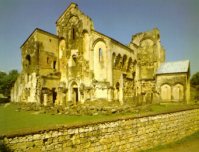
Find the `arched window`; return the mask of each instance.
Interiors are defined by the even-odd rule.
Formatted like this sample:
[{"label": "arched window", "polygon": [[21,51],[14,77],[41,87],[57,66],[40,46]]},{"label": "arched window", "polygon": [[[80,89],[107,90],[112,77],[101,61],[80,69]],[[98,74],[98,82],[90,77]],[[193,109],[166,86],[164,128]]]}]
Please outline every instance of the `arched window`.
[{"label": "arched window", "polygon": [[127,70],[129,72],[131,70],[132,58],[130,57],[128,61]]},{"label": "arched window", "polygon": [[102,48],[99,48],[99,61],[100,63],[103,59],[103,53]]},{"label": "arched window", "polygon": [[77,56],[76,55],[72,55],[73,62],[73,66],[76,66],[77,62]]},{"label": "arched window", "polygon": [[122,69],[124,67],[127,59],[127,56],[125,54],[122,59]]},{"label": "arched window", "polygon": [[73,26],[72,31],[72,37],[74,41],[76,37],[75,31],[75,28]]},{"label": "arched window", "polygon": [[31,63],[31,59],[30,55],[27,55],[26,58],[28,65],[32,64]]},{"label": "arched window", "polygon": [[53,61],[53,69],[56,69],[56,61]]}]

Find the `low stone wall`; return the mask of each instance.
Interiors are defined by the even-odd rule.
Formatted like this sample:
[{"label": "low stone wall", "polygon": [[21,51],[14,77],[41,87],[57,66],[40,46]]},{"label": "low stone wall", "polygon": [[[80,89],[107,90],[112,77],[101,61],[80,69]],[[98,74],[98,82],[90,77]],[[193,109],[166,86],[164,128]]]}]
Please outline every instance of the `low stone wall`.
[{"label": "low stone wall", "polygon": [[86,151],[90,152],[97,151],[138,151],[147,149],[152,148],[158,145],[163,144],[167,144],[178,140],[195,132],[199,129],[199,109],[193,109],[191,110],[181,111],[172,113],[155,115],[119,120],[112,122],[107,122],[76,127],[62,127],[57,129],[46,131],[42,131],[35,133],[28,134],[15,136],[10,136],[4,137],[2,141],[4,144],[4,146],[14,151],[54,151],[77,151],[81,152]]}]

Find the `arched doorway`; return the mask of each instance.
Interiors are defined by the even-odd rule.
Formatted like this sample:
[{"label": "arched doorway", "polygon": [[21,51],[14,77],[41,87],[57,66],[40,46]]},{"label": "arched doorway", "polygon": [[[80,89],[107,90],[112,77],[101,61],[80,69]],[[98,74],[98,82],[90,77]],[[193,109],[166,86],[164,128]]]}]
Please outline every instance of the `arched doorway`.
[{"label": "arched doorway", "polygon": [[55,88],[52,88],[52,94],[53,104],[55,104],[57,97],[57,93]]},{"label": "arched doorway", "polygon": [[167,84],[165,84],[161,86],[161,99],[164,101],[170,101],[171,99],[171,87]]},{"label": "arched doorway", "polygon": [[76,82],[73,82],[71,85],[71,94],[72,100],[74,104],[77,104],[79,100],[79,91],[78,86]]}]

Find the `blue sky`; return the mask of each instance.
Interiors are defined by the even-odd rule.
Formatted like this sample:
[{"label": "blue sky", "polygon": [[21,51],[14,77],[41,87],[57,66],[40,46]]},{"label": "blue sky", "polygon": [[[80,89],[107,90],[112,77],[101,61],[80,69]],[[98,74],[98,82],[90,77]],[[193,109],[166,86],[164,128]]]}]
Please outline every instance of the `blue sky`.
[{"label": "blue sky", "polygon": [[131,36],[137,33],[149,30],[156,27],[160,30],[160,35],[162,44],[166,50],[166,60],[169,61],[189,59],[191,62],[191,73],[199,72],[199,1],[197,0],[76,0],[72,1],[68,0],[0,0],[0,71],[8,71],[12,69],[16,69],[21,70],[21,56],[20,47],[27,38],[36,27],[43,29],[52,33],[56,33],[56,28],[55,23],[57,19],[68,6],[71,2],[75,2],[84,13],[92,18],[96,30],[109,36],[125,44],[129,43],[131,39]]}]

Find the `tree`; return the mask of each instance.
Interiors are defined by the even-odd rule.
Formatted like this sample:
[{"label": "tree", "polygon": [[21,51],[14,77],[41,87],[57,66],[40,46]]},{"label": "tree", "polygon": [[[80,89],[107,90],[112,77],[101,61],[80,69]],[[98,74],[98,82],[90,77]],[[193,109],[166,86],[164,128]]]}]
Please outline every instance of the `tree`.
[{"label": "tree", "polygon": [[199,72],[198,72],[194,74],[191,79],[192,92],[190,93],[192,93],[192,97],[195,101],[195,102],[199,101]]},{"label": "tree", "polygon": [[12,70],[7,74],[4,72],[0,72],[0,93],[7,97],[11,96],[10,95],[11,88],[12,88],[18,76],[19,75],[17,70]]},{"label": "tree", "polygon": [[191,84],[192,86],[196,86],[199,85],[199,72],[198,72],[194,74],[191,79]]}]

